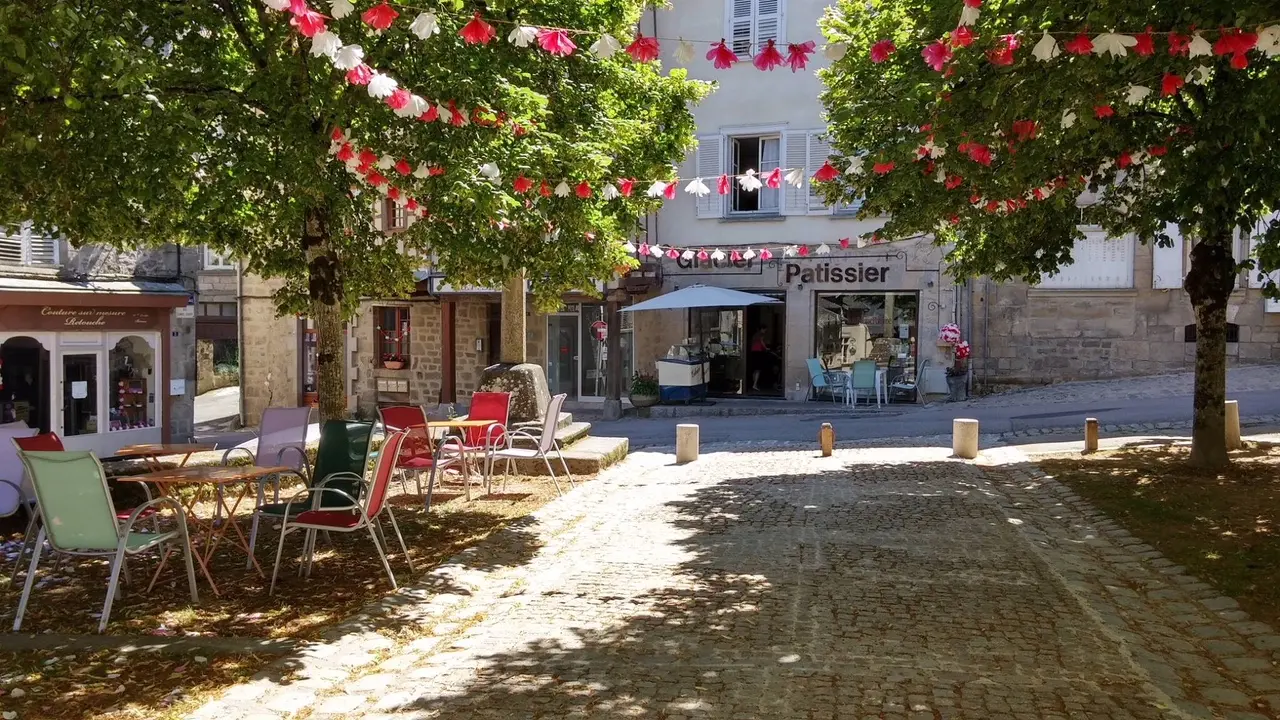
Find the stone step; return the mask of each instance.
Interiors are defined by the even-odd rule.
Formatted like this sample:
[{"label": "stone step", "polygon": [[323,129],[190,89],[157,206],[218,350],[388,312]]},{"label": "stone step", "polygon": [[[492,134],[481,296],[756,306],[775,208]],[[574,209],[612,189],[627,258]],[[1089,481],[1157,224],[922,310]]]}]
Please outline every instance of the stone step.
[{"label": "stone step", "polygon": [[[563,453],[571,473],[575,475],[593,475],[625,458],[629,449],[629,442],[627,438],[592,436],[586,436],[570,445]],[[541,459],[521,460],[515,462],[515,472],[523,475],[536,476],[547,476],[547,468]],[[552,455],[550,460],[558,476],[563,471],[559,459]],[[501,463],[495,470],[499,472],[503,469]]]}]

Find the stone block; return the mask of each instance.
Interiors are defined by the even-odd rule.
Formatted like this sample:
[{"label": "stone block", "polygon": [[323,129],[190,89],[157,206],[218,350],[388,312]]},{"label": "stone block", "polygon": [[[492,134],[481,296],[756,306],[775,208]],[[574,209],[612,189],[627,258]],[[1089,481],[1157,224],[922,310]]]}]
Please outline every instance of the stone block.
[{"label": "stone block", "polygon": [[511,392],[510,423],[535,422],[542,420],[550,400],[550,395],[545,372],[541,366],[525,363],[516,365],[500,364],[486,368],[480,378],[479,391]]}]

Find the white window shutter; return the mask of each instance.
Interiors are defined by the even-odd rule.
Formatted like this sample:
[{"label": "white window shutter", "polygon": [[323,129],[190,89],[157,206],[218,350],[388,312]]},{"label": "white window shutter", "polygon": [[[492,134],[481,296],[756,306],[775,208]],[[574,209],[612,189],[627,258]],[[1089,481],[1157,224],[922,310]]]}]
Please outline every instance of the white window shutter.
[{"label": "white window shutter", "polygon": [[812,180],[813,176],[827,161],[831,151],[830,145],[820,132],[810,132],[808,138],[808,160],[805,174],[806,182],[809,186],[808,203],[808,209],[811,214],[828,214],[832,213],[832,208],[826,205],[823,197],[819,194],[816,183]]},{"label": "white window shutter", "polygon": [[[793,169],[808,167],[808,147],[809,133],[804,130],[783,133],[783,159],[784,175]],[[788,183],[784,183],[784,198],[782,215],[800,215],[807,214],[809,207],[809,185],[807,174],[802,180],[800,187],[795,187]]]},{"label": "white window shutter", "polygon": [[734,52],[740,56],[749,56],[752,51],[752,39],[756,0],[726,0],[726,8],[725,15],[726,19],[724,35]]},{"label": "white window shutter", "polygon": [[696,216],[703,219],[723,217],[724,197],[717,192],[717,178],[725,172],[724,149],[724,138],[720,135],[704,135],[698,137],[695,166],[695,172],[711,191],[707,196],[695,198]]},{"label": "white window shutter", "polygon": [[769,40],[774,40],[779,47],[785,43],[784,0],[756,0],[755,16],[754,51],[759,52]]},{"label": "white window shutter", "polygon": [[1167,248],[1158,246],[1153,244],[1152,250],[1153,256],[1153,289],[1177,289],[1182,287],[1184,276],[1183,260],[1185,255],[1183,239],[1181,235],[1179,226],[1173,223],[1166,223],[1165,232],[1173,241],[1173,246]]},{"label": "white window shutter", "polygon": [[382,198],[379,196],[373,203],[373,213],[372,218],[374,229],[377,231],[384,231],[385,229],[383,214],[383,205]]},{"label": "white window shutter", "polygon": [[1094,228],[1081,228],[1086,238],[1076,241],[1072,253],[1073,263],[1061,268],[1056,275],[1043,275],[1040,286],[1049,289],[1116,289],[1133,287],[1134,245],[1132,235],[1121,238],[1109,238],[1104,231]]}]

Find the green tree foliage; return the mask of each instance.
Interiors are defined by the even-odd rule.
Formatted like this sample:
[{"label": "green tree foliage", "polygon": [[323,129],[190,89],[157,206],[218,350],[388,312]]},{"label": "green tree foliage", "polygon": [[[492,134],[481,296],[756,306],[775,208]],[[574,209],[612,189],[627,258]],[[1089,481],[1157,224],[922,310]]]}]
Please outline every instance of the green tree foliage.
[{"label": "green tree foliage", "polygon": [[[1273,61],[1256,48],[1245,55],[1249,66],[1232,69],[1232,57],[1170,52],[1192,39],[1157,33],[1125,48],[1125,56],[1072,54],[1065,46],[1084,30],[1091,43],[1101,34],[1206,29],[1205,41],[1216,43],[1222,27],[1255,28],[1276,19],[1273,7],[1255,4],[1138,2],[1114,0],[1085,4],[1035,0],[983,3],[970,46],[958,28],[962,0],[842,0],[821,22],[828,40],[847,43],[848,54],[822,74],[834,148],[849,157],[864,157],[863,173],[849,172],[827,187],[831,198],[865,196],[864,215],[891,215],[881,234],[887,239],[932,232],[940,243],[955,243],[947,258],[956,274],[1033,281],[1069,262],[1080,224],[1099,224],[1115,237],[1131,233],[1145,242],[1169,243],[1169,222],[1194,244],[1186,285],[1198,327],[1193,462],[1205,466],[1224,466],[1225,331],[1228,297],[1242,269],[1231,257],[1236,228],[1252,229],[1280,205],[1280,176],[1274,164],[1275,129],[1280,123],[1280,79]],[[1256,271],[1280,268],[1280,226],[1272,226],[1260,241]],[[928,65],[922,52],[941,40],[953,55],[940,73]],[[1046,30],[1056,33],[1057,56],[1043,62],[1032,55]]]},{"label": "green tree foliage", "polygon": [[[640,0],[544,0],[540,2],[426,0],[439,19],[440,32],[424,40],[408,31],[417,9],[406,9],[391,28],[375,34],[359,17],[375,3],[359,0],[350,16],[326,24],[346,44],[362,45],[366,62],[432,102],[486,109],[463,126],[399,117],[360,86],[353,86],[290,25],[290,16],[249,0],[160,0],[149,2],[32,0],[0,7],[0,218],[32,218],[42,227],[57,227],[78,243],[134,244],[172,241],[210,244],[245,260],[250,272],[287,281],[276,299],[280,311],[308,313],[318,324],[322,415],[342,414],[341,324],[362,297],[398,295],[412,288],[412,272],[428,262],[458,283],[495,285],[524,268],[544,306],[570,288],[588,288],[629,261],[620,245],[657,201],[644,196],[642,184],[631,198],[604,199],[600,191],[606,181],[668,178],[695,138],[689,106],[709,89],[676,70],[664,76],[657,65],[636,63],[624,52],[604,61],[586,50],[596,35],[577,36],[580,48],[567,58],[504,41],[515,22],[608,32],[626,42],[645,4]],[[357,146],[446,172],[422,178],[383,171],[426,209],[430,216],[389,238],[370,222],[378,194],[332,157],[334,128],[343,128]],[[594,194],[586,200],[516,193],[512,183],[519,176],[591,184]],[[466,45],[457,32],[476,10],[493,22],[500,37],[488,45]],[[330,16],[328,0],[312,0],[311,7]],[[487,163],[502,171],[496,180],[480,173]]]}]

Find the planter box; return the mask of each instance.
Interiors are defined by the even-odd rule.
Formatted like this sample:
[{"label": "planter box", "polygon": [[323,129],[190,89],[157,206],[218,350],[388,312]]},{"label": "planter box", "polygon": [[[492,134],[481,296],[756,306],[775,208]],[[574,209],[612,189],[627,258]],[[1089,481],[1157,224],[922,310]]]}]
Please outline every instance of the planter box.
[{"label": "planter box", "polygon": [[659,395],[652,395],[630,394],[629,399],[633,407],[638,408],[647,408],[658,404],[660,400]]},{"label": "planter box", "polygon": [[383,368],[391,370],[399,370],[403,369],[404,365],[403,361],[383,361]]}]

